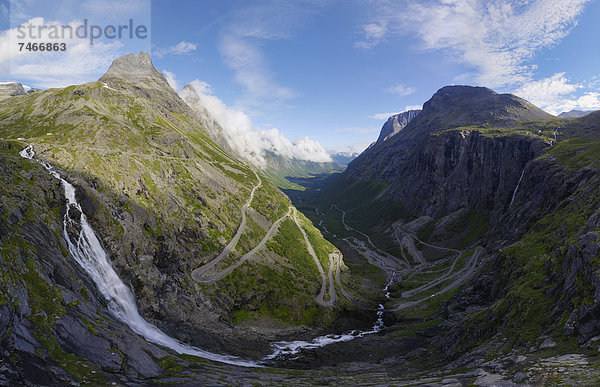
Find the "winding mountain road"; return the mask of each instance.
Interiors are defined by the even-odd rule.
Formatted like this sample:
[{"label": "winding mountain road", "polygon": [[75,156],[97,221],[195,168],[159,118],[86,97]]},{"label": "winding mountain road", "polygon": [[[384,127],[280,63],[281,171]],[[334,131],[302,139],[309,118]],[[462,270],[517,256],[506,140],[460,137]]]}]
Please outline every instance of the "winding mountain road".
[{"label": "winding mountain road", "polygon": [[297,217],[297,211],[295,207],[291,207],[293,210],[293,218],[297,226],[303,235],[309,254],[311,255],[317,267],[322,279],[322,284],[320,292],[316,298],[318,304],[325,307],[330,307],[334,305],[336,301],[336,294],[333,279],[333,271],[335,265],[331,256],[329,257],[330,261],[330,266],[328,274],[329,284],[329,301],[323,301],[327,286],[327,279],[322,266],[309,240],[305,231],[300,224]]},{"label": "winding mountain road", "polygon": [[199,282],[205,282],[203,277],[200,275],[214,267],[233,250],[236,246],[246,226],[246,221],[247,217],[246,212],[254,197],[256,190],[262,185],[262,181],[256,172],[254,173],[258,180],[258,184],[252,189],[249,200],[244,205],[241,210],[242,220],[235,235],[229,243],[217,257],[208,263],[192,271],[192,278]]},{"label": "winding mountain road", "polygon": [[[207,268],[201,272],[194,271],[192,275],[195,280],[200,283],[209,283],[217,281],[223,278],[228,275],[234,270],[241,265],[259,251],[266,243],[269,240],[273,233],[277,228],[280,222],[290,215],[293,207],[290,207],[287,213],[272,224],[264,238],[250,251],[245,254],[234,264],[219,272],[208,277],[201,277],[200,275],[208,270]],[[216,263],[210,267],[212,268],[217,264]],[[194,273],[197,275],[194,278]],[[206,265],[201,268],[203,268],[208,265]],[[211,263],[215,261],[213,260]]]},{"label": "winding mountain road", "polygon": [[478,259],[484,250],[482,247],[477,247],[474,252],[469,263],[471,264],[462,275],[453,282],[438,292],[422,299],[406,303],[401,304],[391,309],[385,309],[385,311],[399,311],[410,307],[415,306],[428,300],[432,298],[448,292],[454,289],[460,285],[474,273],[477,266]]},{"label": "winding mountain road", "polygon": [[[297,210],[294,206],[290,206],[287,213],[273,223],[264,237],[253,249],[245,254],[237,261],[232,265],[216,273],[207,275],[209,271],[214,270],[217,265],[234,250],[243,232],[245,231],[247,219],[247,209],[250,205],[254,197],[256,190],[261,186],[262,181],[256,172],[254,172],[258,180],[258,184],[252,189],[249,200],[244,205],[241,210],[242,220],[235,235],[218,256],[206,264],[192,271],[191,275],[194,280],[200,283],[211,283],[219,280],[230,274],[234,270],[241,265],[259,251],[271,237],[276,230],[280,222],[293,213],[292,217],[296,225],[302,233],[308,251],[316,264],[322,280],[322,284],[320,292],[316,298],[316,302],[320,305],[326,307],[330,307],[334,305],[337,298],[333,276],[333,272],[335,268],[335,263],[332,257],[329,257],[330,263],[329,271],[327,277],[303,227],[301,226],[297,216]],[[329,300],[325,301],[328,279],[329,281]]]},{"label": "winding mountain road", "polygon": [[[409,266],[408,270],[409,274],[414,272],[419,271],[428,266],[426,262],[416,247],[414,241],[415,240],[424,245],[433,248],[455,252],[457,254],[449,268],[437,271],[436,272],[447,270],[444,274],[418,288],[403,293],[402,297],[410,297],[436,286],[449,280],[454,280],[444,288],[435,293],[420,299],[399,304],[391,308],[376,308],[364,306],[351,295],[343,286],[341,280],[341,257],[339,253],[334,253],[330,254],[330,259],[336,260],[336,271],[335,276],[340,291],[344,297],[354,304],[362,309],[370,311],[387,312],[395,312],[415,306],[452,290],[459,286],[475,272],[480,256],[485,250],[481,247],[476,248],[463,269],[454,272],[455,267],[465,250],[461,250],[433,245],[422,241],[416,236],[405,231],[394,227],[394,235],[397,241],[411,250],[416,259],[420,261],[420,265],[413,269]],[[349,226],[345,222],[345,212],[334,204],[331,208],[336,207],[342,214],[342,222],[347,230],[353,230],[366,237],[368,243],[375,249],[379,250],[373,243],[369,236]],[[361,241],[362,248],[374,252],[366,247],[366,243]],[[404,233],[404,237],[400,240],[398,232]],[[415,249],[420,254],[415,254]],[[344,238],[348,240],[351,238]]]}]

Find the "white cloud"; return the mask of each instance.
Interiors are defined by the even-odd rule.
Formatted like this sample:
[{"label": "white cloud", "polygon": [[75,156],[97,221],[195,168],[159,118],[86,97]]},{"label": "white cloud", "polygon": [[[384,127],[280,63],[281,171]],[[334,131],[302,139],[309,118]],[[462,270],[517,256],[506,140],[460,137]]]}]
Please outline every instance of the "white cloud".
[{"label": "white cloud", "polygon": [[368,116],[371,118],[379,120],[387,119],[392,116],[401,113],[399,112],[394,112],[390,113],[379,113]]},{"label": "white cloud", "polygon": [[408,105],[400,112],[383,113],[379,113],[371,115],[368,117],[378,120],[386,120],[390,117],[410,110],[422,110],[422,105]]},{"label": "white cloud", "polygon": [[[137,14],[144,9],[148,9],[150,5],[150,1],[146,0],[129,0],[125,1],[121,0],[86,0],[77,5],[86,13],[90,15],[90,13],[97,17],[114,17],[114,15],[130,15],[130,17]],[[36,8],[30,7],[28,9],[34,9]],[[66,6],[69,3],[65,3]]]},{"label": "white cloud", "polygon": [[163,73],[166,79],[169,84],[173,89],[173,90],[177,91],[179,90],[179,86],[177,82],[175,74],[166,70],[163,70]]},{"label": "white cloud", "polygon": [[185,41],[182,41],[177,44],[173,46],[163,49],[160,48],[153,50],[153,55],[160,58],[170,54],[177,55],[181,55],[197,50],[197,45],[193,43]]},{"label": "white cloud", "polygon": [[406,105],[403,111],[416,110],[422,110],[423,106],[421,105]]},{"label": "white cloud", "polygon": [[258,44],[251,41],[244,37],[236,35],[227,35],[222,38],[220,44],[220,51],[225,59],[225,63],[235,72],[234,79],[243,86],[244,86],[249,94],[250,99],[258,98],[263,99],[288,100],[294,97],[295,93],[292,89],[278,85],[268,70],[262,53]]},{"label": "white cloud", "polygon": [[529,101],[538,106],[547,106],[553,104],[558,100],[574,92],[582,86],[569,83],[564,73],[558,73],[548,78],[537,81],[528,82],[515,91],[515,95],[519,96]]},{"label": "white cloud", "polygon": [[[123,44],[118,40],[107,44],[97,40],[92,46],[87,39],[70,38],[68,35],[59,41],[66,43],[67,50],[63,52],[32,52],[24,49],[20,51],[16,42],[30,43],[51,42],[56,40],[49,37],[51,32],[49,28],[42,31],[41,38],[35,39],[28,37],[21,39],[17,39],[17,28],[0,32],[0,72],[7,74],[16,79],[25,80],[35,86],[44,88],[53,87],[62,87],[73,84],[88,82],[108,68],[112,59],[120,55]],[[25,25],[30,24],[36,26],[55,26],[60,32],[63,25],[69,25],[74,30],[82,24],[78,20],[67,24],[56,21],[47,21],[39,17],[29,20]]]},{"label": "white cloud", "polygon": [[357,128],[345,128],[335,129],[336,132],[343,133],[371,133],[376,132],[379,130],[376,128],[361,128],[355,127]]},{"label": "white cloud", "polygon": [[259,4],[248,2],[234,12],[222,28],[219,43],[219,50],[226,65],[233,71],[235,81],[245,88],[246,93],[243,97],[243,105],[250,106],[270,105],[284,103],[297,96],[296,91],[284,85],[278,80],[269,65],[269,59],[265,53],[264,47],[273,41],[289,39],[325,4],[322,0],[305,0],[289,1],[267,0]]},{"label": "white cloud", "polygon": [[[285,157],[318,162],[330,162],[331,158],[321,144],[314,140],[307,137],[299,137],[293,142],[276,128],[265,130],[253,127],[251,120],[244,112],[229,107],[213,94],[211,86],[206,82],[195,80],[190,85],[192,89],[184,88],[179,94],[194,110],[199,111],[204,107],[208,112],[211,118],[218,122],[223,129],[228,143],[236,153],[252,163],[260,167],[266,167],[265,152],[271,152]],[[198,98],[198,105],[193,101]]]},{"label": "white cloud", "polygon": [[591,0],[541,0],[524,2],[520,0],[441,0],[394,2],[380,0],[375,2],[373,20],[366,24],[359,47],[368,48],[375,46],[390,36],[413,32],[422,40],[424,50],[442,50],[458,61],[472,68],[474,72],[462,75],[462,79],[473,80],[479,84],[491,87],[516,84],[530,80],[534,67],[526,63],[541,49],[555,45],[568,34],[586,5]]},{"label": "white cloud", "polygon": [[407,87],[401,84],[396,84],[392,86],[391,86],[384,90],[386,92],[392,94],[396,94],[400,96],[407,96],[415,92],[416,90],[415,88]]},{"label": "white cloud", "polygon": [[363,33],[366,39],[362,41],[355,42],[355,46],[360,48],[367,49],[371,48],[379,43],[385,36],[388,31],[387,22],[385,20],[369,23],[363,26]]},{"label": "white cloud", "polygon": [[340,145],[336,145],[338,146],[328,148],[329,154],[346,153],[350,155],[356,153],[360,154],[361,153],[370,146],[374,142],[358,142],[354,143]]},{"label": "white cloud", "polygon": [[593,110],[600,109],[600,93],[588,91],[579,96],[575,93],[584,87],[583,85],[571,82],[565,77],[565,73],[563,72],[541,80],[528,82],[524,84],[514,92],[514,94],[527,100],[535,105],[552,114],[556,115],[562,112],[575,109],[584,110]]},{"label": "white cloud", "polygon": [[181,41],[171,49],[174,54],[184,54],[189,52],[194,51],[197,49],[197,45],[193,43],[184,41]]}]

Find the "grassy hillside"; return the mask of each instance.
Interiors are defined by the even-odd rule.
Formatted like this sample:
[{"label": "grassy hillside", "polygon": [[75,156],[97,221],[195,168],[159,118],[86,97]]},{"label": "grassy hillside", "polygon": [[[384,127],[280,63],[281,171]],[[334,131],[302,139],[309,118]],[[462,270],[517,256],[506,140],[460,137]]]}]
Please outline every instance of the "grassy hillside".
[{"label": "grassy hillside", "polygon": [[[78,187],[78,199],[94,227],[100,234],[120,275],[135,291],[142,314],[165,330],[195,344],[219,347],[232,338],[218,336],[223,330],[221,321],[230,321],[263,293],[248,282],[251,277],[267,286],[277,297],[268,299],[267,309],[259,307],[258,312],[286,323],[303,322],[322,325],[331,322],[331,311],[316,308],[314,297],[320,282],[309,274],[313,269],[309,262],[285,256],[285,252],[265,248],[227,278],[210,285],[197,285],[189,275],[192,270],[212,260],[233,237],[241,221],[241,208],[248,201],[251,189],[258,183],[257,176],[249,166],[237,160],[219,147],[189,112],[187,105],[163,81],[151,75],[132,84],[122,77],[104,76],[102,81],[45,91],[0,102],[0,138],[9,139],[23,138],[22,144],[32,144],[38,156],[60,168],[65,176]],[[291,202],[262,175],[262,184],[248,210],[248,226],[228,259],[233,262],[258,244],[274,221],[287,212]],[[312,317],[291,317],[275,311],[290,307],[301,316],[310,313]],[[298,240],[287,241],[293,251],[306,251],[305,245]],[[290,284],[287,279],[291,272],[300,281],[291,293],[286,291]],[[227,329],[227,335],[243,337],[243,333]],[[281,264],[290,269],[280,271]]]}]

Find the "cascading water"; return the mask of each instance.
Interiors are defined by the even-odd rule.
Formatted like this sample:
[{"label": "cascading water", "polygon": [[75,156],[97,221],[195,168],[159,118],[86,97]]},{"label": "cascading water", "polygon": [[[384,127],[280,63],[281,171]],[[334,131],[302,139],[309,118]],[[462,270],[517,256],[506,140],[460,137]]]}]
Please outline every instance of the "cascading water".
[{"label": "cascading water", "polygon": [[384,306],[380,304],[377,313],[378,318],[371,330],[365,331],[354,330],[348,333],[342,334],[341,335],[331,334],[317,337],[310,341],[283,341],[274,343],[271,345],[274,350],[272,354],[264,358],[264,360],[271,360],[283,356],[290,356],[290,360],[298,359],[298,356],[293,357],[293,355],[299,354],[301,350],[314,349],[323,347],[331,344],[350,341],[362,337],[380,332],[385,326],[383,322],[383,318]]},{"label": "cascading water", "polygon": [[[382,331],[385,327],[383,319],[383,315],[385,308],[383,304],[379,304],[377,312],[377,319],[372,329],[368,331],[364,331],[354,330],[348,333],[339,335],[331,334],[317,337],[310,341],[283,341],[274,343],[271,345],[274,351],[272,354],[264,358],[264,360],[271,360],[283,356],[288,356],[291,361],[298,358],[297,354],[302,350],[307,350],[319,348],[332,344],[349,341]],[[394,281],[396,273],[394,272],[390,280],[386,285],[384,289],[386,299],[390,299],[389,287]]]},{"label": "cascading water", "polygon": [[509,203],[509,208],[511,207],[514,201],[519,188],[521,182],[524,176],[525,170],[527,168],[523,168],[521,175],[515,188],[513,192],[513,193],[510,204]]},{"label": "cascading water", "polygon": [[[143,337],[148,341],[171,349],[178,353],[196,356],[219,362],[246,367],[261,367],[256,363],[240,359],[236,357],[211,353],[182,343],[167,335],[155,326],[146,321],[139,313],[133,292],[122,282],[112,267],[107,254],[90,225],[75,197],[75,187],[61,177],[51,165],[36,158],[32,146],[29,146],[19,153],[22,157],[36,161],[47,169],[50,174],[61,181],[67,201],[67,209],[63,223],[63,233],[71,254],[90,276],[104,297],[108,300],[109,310],[118,318],[130,326],[132,330]],[[72,230],[77,230],[77,240],[71,240]],[[74,218],[79,214],[79,220]]]}]

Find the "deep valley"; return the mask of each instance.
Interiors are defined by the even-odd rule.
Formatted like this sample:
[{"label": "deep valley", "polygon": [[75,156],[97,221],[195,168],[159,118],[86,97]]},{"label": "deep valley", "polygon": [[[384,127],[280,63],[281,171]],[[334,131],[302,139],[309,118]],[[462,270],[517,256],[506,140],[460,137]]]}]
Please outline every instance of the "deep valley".
[{"label": "deep valley", "polygon": [[14,95],[0,100],[0,384],[21,385],[112,384],[255,385],[592,385],[600,383],[600,111],[574,118],[558,118],[515,96],[480,87],[448,86],[439,89],[422,108],[391,116],[375,143],[347,165],[302,161],[269,154],[262,169],[237,154],[217,121],[190,91],[178,95],[144,52],[118,58],[99,81]]}]

